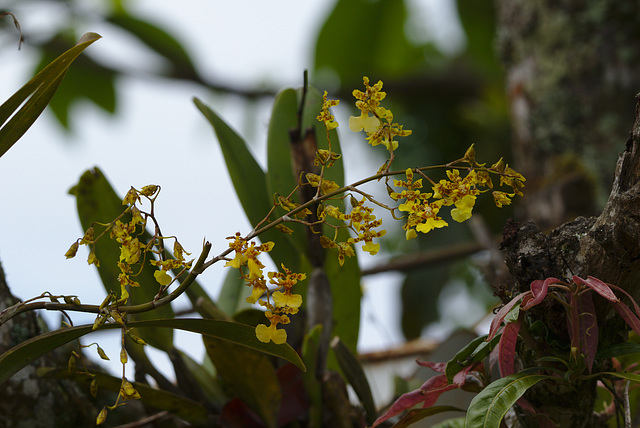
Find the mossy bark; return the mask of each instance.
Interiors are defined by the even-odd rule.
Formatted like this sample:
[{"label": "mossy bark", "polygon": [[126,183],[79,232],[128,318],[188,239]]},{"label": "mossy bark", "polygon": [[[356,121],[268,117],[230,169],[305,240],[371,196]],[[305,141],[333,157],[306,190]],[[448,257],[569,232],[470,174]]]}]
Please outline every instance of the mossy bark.
[{"label": "mossy bark", "polygon": [[[534,220],[523,224],[512,222],[505,227],[503,247],[512,280],[497,290],[505,302],[509,295],[528,290],[532,281],[549,277],[570,278],[575,274],[584,278],[590,275],[623,288],[635,298],[640,298],[640,107],[636,107],[633,128],[634,96],[640,89],[640,43],[640,4],[635,1],[602,2],[598,0],[523,1],[499,0],[500,25],[497,46],[508,76],[508,91],[514,127],[514,148],[516,167],[527,179],[526,195],[519,218]],[[601,427],[603,423],[593,412],[596,394],[595,381],[561,384],[549,382],[539,384],[525,395],[530,402],[559,427]],[[521,343],[518,353],[524,367],[536,366],[540,357],[566,354],[569,341],[564,308],[560,304],[548,303],[528,312],[524,333],[529,339]],[[628,327],[605,300],[595,297],[594,301],[598,318],[601,347],[626,340]],[[519,420],[523,426],[539,426],[540,420],[521,413]],[[610,369],[605,361],[597,361],[593,371]]]}]

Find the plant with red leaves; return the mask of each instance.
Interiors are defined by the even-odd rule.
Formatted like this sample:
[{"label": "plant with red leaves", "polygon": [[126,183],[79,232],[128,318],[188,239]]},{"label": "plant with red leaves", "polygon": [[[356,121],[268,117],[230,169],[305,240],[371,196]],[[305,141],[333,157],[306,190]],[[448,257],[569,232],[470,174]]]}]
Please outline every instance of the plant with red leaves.
[{"label": "plant with red leaves", "polygon": [[[499,426],[506,412],[517,402],[518,406],[531,414],[536,414],[536,410],[522,395],[540,380],[549,380],[560,382],[598,378],[600,386],[604,386],[607,381],[613,385],[607,389],[614,392],[629,381],[640,384],[640,375],[626,370],[592,373],[596,359],[608,359],[620,365],[614,357],[640,351],[640,346],[630,343],[604,350],[598,350],[598,325],[594,299],[594,293],[608,301],[636,334],[640,335],[640,307],[626,291],[592,276],[585,279],[576,275],[568,282],[553,277],[532,282],[529,290],[514,297],[497,312],[491,324],[488,334],[472,341],[447,363],[417,362],[443,374],[431,378],[417,390],[404,394],[374,423],[373,427],[421,403],[422,410],[413,410],[398,422],[396,426],[405,426],[429,415],[454,409],[448,406],[433,407],[441,393],[463,387],[469,378],[473,376],[482,390],[471,403],[467,411],[464,427],[489,426]],[[520,329],[527,311],[543,302],[547,297],[556,300],[565,308],[570,344],[568,359],[548,356],[543,359],[562,363],[566,368],[565,372],[549,367],[535,367],[517,372],[515,366]],[[490,376],[482,362],[489,356],[489,368],[498,362],[500,378],[489,383]],[[540,427],[554,426],[545,415],[537,414]],[[624,294],[632,304],[633,309],[619,299],[614,290]],[[606,410],[609,416],[616,414],[612,403]]]}]

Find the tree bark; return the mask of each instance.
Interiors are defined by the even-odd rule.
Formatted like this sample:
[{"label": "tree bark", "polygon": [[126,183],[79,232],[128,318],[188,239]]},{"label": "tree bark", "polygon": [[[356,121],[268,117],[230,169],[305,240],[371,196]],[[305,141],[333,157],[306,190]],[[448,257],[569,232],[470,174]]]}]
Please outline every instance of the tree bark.
[{"label": "tree bark", "polygon": [[[586,279],[587,274],[621,287],[638,300],[640,293],[640,99],[636,99],[635,122],[629,137],[633,94],[640,90],[640,75],[635,71],[640,64],[639,25],[640,5],[634,1],[602,2],[598,0],[523,1],[501,0],[499,4],[500,26],[497,44],[508,74],[508,89],[515,132],[514,143],[517,170],[527,177],[526,193],[519,217],[534,220],[523,224],[509,222],[504,230],[503,248],[511,280],[496,290],[504,302],[514,295],[528,290],[532,281],[552,277],[570,279],[574,274]],[[564,386],[555,382],[542,382],[525,395],[540,412],[548,415],[558,427],[601,426],[602,422],[592,413],[597,393],[595,381]],[[528,312],[524,334],[528,337],[517,351],[524,367],[537,366],[536,359],[544,356],[568,354],[569,337],[564,307],[548,298],[543,304]],[[601,347],[626,341],[628,327],[604,299],[595,296]],[[539,419],[525,417],[524,412],[518,420],[525,426],[539,426]],[[611,178],[615,154],[621,150],[612,183]],[[593,371],[606,370],[605,362],[599,361]],[[611,190],[608,198],[597,197]]]},{"label": "tree bark", "polygon": [[507,72],[508,91],[514,134],[514,155],[518,169],[527,179],[527,194],[519,218],[533,219],[542,230],[554,227],[579,215],[598,215],[611,188],[612,170],[621,142],[626,139],[634,103],[633,96],[640,88],[640,75],[636,71],[640,65],[640,27],[638,23],[640,4],[634,0],[605,1],[597,0],[498,0],[499,22],[497,42],[498,52]]}]

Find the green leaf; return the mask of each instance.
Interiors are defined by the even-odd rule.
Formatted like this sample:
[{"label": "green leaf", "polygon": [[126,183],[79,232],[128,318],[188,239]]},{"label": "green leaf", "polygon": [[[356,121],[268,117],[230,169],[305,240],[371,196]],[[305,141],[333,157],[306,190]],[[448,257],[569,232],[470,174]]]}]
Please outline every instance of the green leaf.
[{"label": "green leaf", "polygon": [[119,12],[107,17],[107,21],[118,26],[136,37],[148,47],[169,61],[172,67],[173,75],[183,78],[189,78],[197,75],[196,70],[190,57],[180,43],[171,35],[163,29],[144,20],[139,19],[121,12]]},{"label": "green leaf", "polygon": [[[202,336],[207,353],[229,391],[250,407],[265,423],[269,427],[275,427],[281,400],[281,392],[275,370],[269,359],[263,354],[233,343],[207,336]],[[251,330],[254,340],[255,333],[253,328],[245,326]]]},{"label": "green leaf", "polygon": [[[255,331],[252,327],[234,322],[218,320],[196,319],[155,319],[157,320],[135,321],[128,322],[128,326],[139,328],[166,328],[183,330],[214,337],[238,344],[249,348],[287,360],[302,370],[306,370],[304,364],[296,352],[287,344],[277,345],[271,342],[267,344],[260,342],[255,336]],[[84,325],[57,330],[45,333],[23,342],[0,355],[0,384],[26,366],[48,352],[92,332],[92,325]],[[105,324],[97,330],[106,330],[119,328],[118,324]]]},{"label": "green leaf", "polygon": [[[85,172],[81,177],[78,184],[69,192],[76,196],[78,213],[83,230],[87,230],[94,222],[109,223],[115,219],[126,209],[122,204],[122,199],[116,193],[100,169],[96,168]],[[95,243],[95,253],[100,263],[98,271],[103,284],[107,292],[114,292],[120,296],[120,286],[118,277],[121,272],[117,265],[120,257],[120,244],[108,236],[104,236]],[[152,301],[158,292],[159,286],[154,276],[155,268],[147,262],[135,279],[142,286],[129,289],[130,298],[128,303],[131,305],[140,304]],[[167,351],[173,347],[173,331],[146,330],[138,335],[153,347]],[[166,318],[173,318],[174,313],[170,305],[164,305],[152,311],[132,315],[131,318],[135,320]],[[141,239],[146,243],[150,240],[151,236],[146,230]],[[130,216],[126,215],[121,221],[126,222],[130,221]],[[96,225],[96,236],[102,231]]]},{"label": "green leaf", "polygon": [[488,335],[478,336],[456,354],[447,364],[445,371],[446,376],[449,383],[452,383],[455,375],[463,369],[476,362],[482,361],[491,351],[498,342],[499,336],[494,337],[493,341],[487,342],[485,340]]},{"label": "green leaf", "polygon": [[309,428],[320,428],[323,424],[323,408],[322,385],[319,379],[318,366],[318,361],[319,343],[321,339],[322,329],[322,325],[318,324],[311,329],[304,337],[301,353],[302,358],[308,369],[302,376],[302,381],[310,401],[309,414]]},{"label": "green leaf", "polygon": [[[342,0],[335,3],[335,7],[325,22],[317,39],[315,51],[315,70],[330,69],[338,75],[342,84],[350,87],[365,75],[372,77],[369,73],[374,73],[391,77],[411,73],[423,60],[423,48],[414,45],[408,41],[406,36],[407,14],[405,3],[401,0],[381,0],[373,2],[366,0]],[[348,25],[344,24],[348,16]]]},{"label": "green leaf", "polygon": [[[290,132],[294,131],[298,125],[298,115],[299,105],[296,91],[290,88],[282,91],[275,98],[268,131],[267,142],[267,188],[269,195],[277,194],[286,197],[296,188],[298,181],[293,169],[291,136]],[[306,231],[304,226],[287,222],[286,226],[292,229],[294,233],[288,237],[292,244],[300,251],[306,251]],[[286,213],[279,207],[276,211],[281,215]],[[292,200],[299,202],[299,198],[294,193]],[[277,247],[271,251],[279,251]]]},{"label": "green leaf", "polygon": [[612,345],[597,352],[595,358],[598,359],[606,359],[636,353],[640,353],[640,343],[625,342],[623,343],[617,343]]},{"label": "green leaf", "polygon": [[102,36],[95,33],[86,33],[75,46],[58,57],[28,82],[23,87],[0,106],[0,146],[0,157],[10,149],[35,121],[50,101],[60,85],[72,62],[89,46]]},{"label": "green leaf", "polygon": [[[340,337],[341,340],[352,352],[356,352],[360,320],[360,309],[362,293],[360,284],[361,276],[357,255],[346,259],[343,266],[339,266],[338,253],[336,249],[327,251],[323,267],[330,281],[333,300],[333,309],[334,327],[332,335]],[[303,129],[314,128],[319,148],[328,148],[326,129],[323,123],[315,118],[320,112],[323,104],[322,95],[316,88],[309,87],[306,96],[302,123]],[[344,186],[344,172],[342,160],[337,160],[333,167],[326,170],[325,177],[341,186]],[[333,153],[341,154],[340,142],[335,128],[329,134]],[[338,241],[346,241],[350,236],[346,229],[341,229],[338,235]],[[344,211],[344,204],[341,200],[332,202],[340,209]],[[326,233],[332,236],[334,229],[327,229]]]},{"label": "green leaf", "polygon": [[244,309],[251,308],[250,304],[246,303],[246,298],[249,294],[249,287],[246,286],[246,282],[242,277],[237,269],[231,268],[227,270],[218,299],[217,304],[220,309],[230,316],[234,315],[238,312]]},{"label": "green leaf", "polygon": [[601,375],[609,375],[613,376],[631,381],[635,383],[640,383],[640,375],[635,373],[617,372],[602,372]]},{"label": "green leaf", "polygon": [[366,413],[366,420],[368,425],[372,425],[376,420],[376,409],[370,386],[362,366],[354,354],[342,342],[339,337],[335,337],[331,343],[331,347],[342,371],[348,381],[362,404]]},{"label": "green leaf", "polygon": [[[254,227],[261,222],[273,206],[273,201],[268,194],[265,173],[251,154],[244,139],[231,128],[212,110],[195,97],[194,102],[213,127],[221,148],[235,190],[250,223]],[[292,271],[297,271],[300,255],[289,242],[284,234],[275,229],[271,229],[261,234],[260,238],[262,242],[272,241],[279,249],[272,257],[277,266],[284,262]]]},{"label": "green leaf", "polygon": [[[207,409],[201,404],[179,395],[159,389],[154,388],[146,384],[135,382],[131,382],[140,395],[140,401],[161,411],[167,411],[192,424],[199,425],[210,423]],[[117,393],[121,388],[122,378],[115,377],[105,373],[93,372],[93,376],[89,376],[85,373],[77,372],[70,374],[67,369],[56,369],[44,368],[38,370],[38,375],[43,377],[64,378],[70,378],[79,383],[84,383],[88,386],[95,377],[97,381],[99,389],[105,389]]]},{"label": "green leaf", "polygon": [[[448,412],[464,412],[464,410],[453,406],[434,406],[429,408],[421,409],[412,409],[405,415],[395,424],[394,423],[393,428],[406,428],[423,419],[429,416],[441,413]],[[461,417],[462,423],[456,426],[464,427],[464,418]]]},{"label": "green leaf", "polygon": [[[66,77],[67,83],[61,86],[56,95],[50,102],[50,108],[62,126],[67,129],[71,128],[70,119],[71,106],[86,98],[108,113],[114,113],[116,108],[116,93],[115,86],[116,72],[112,69],[104,67],[87,56],[81,56],[76,60],[74,67],[70,68]],[[58,46],[64,44],[66,39],[65,35],[58,35],[46,44],[41,51],[42,55],[36,69],[40,69],[50,62],[59,52]]]},{"label": "green leaf", "polygon": [[188,355],[184,352],[178,351],[188,370],[190,371],[205,395],[208,401],[218,408],[222,408],[228,399],[228,395],[224,392],[219,380],[211,375],[202,365],[195,361]]},{"label": "green leaf", "polygon": [[483,390],[471,401],[467,412],[465,428],[484,427],[499,427],[503,417],[506,413],[523,394],[531,387],[543,379],[551,379],[551,376],[526,373],[518,373],[501,378],[490,384]]},{"label": "green leaf", "polygon": [[461,417],[457,418],[452,418],[432,426],[431,428],[465,428],[465,417]]}]

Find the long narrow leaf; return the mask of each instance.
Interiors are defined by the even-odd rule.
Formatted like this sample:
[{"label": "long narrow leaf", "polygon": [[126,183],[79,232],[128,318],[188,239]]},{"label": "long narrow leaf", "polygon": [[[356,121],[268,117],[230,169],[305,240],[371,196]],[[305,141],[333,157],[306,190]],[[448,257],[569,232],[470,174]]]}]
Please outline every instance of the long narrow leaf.
[{"label": "long narrow leaf", "polygon": [[[152,406],[156,409],[170,412],[184,420],[196,425],[203,425],[211,422],[208,417],[208,411],[203,405],[180,395],[151,387],[147,384],[132,382],[133,386],[140,394],[140,400],[146,405]],[[94,378],[96,380],[100,389],[105,389],[117,393],[121,387],[122,379],[105,373],[97,372],[88,377],[84,372],[69,373],[67,369],[45,369],[38,370],[38,375],[45,377],[64,378],[71,378],[78,382],[81,382],[89,385]]]},{"label": "long narrow leaf", "polygon": [[492,339],[496,335],[498,331],[500,326],[506,317],[516,304],[522,299],[531,296],[531,291],[526,292],[516,296],[509,302],[502,307],[494,317],[491,323],[489,333],[486,339],[488,341]]},{"label": "long narrow leaf", "polygon": [[[260,342],[255,336],[255,330],[250,326],[233,322],[217,320],[195,319],[157,319],[159,320],[137,321],[129,322],[127,326],[140,328],[145,327],[178,329],[215,337],[285,359],[295,365],[302,370],[305,370],[305,366],[296,352],[287,344],[277,345],[271,342],[267,344]],[[48,332],[28,340],[0,355],[0,384],[26,366],[46,353],[67,343],[92,332],[92,325],[85,325]],[[115,329],[120,327],[114,324],[105,324],[99,330]]]},{"label": "long narrow leaf", "polygon": [[522,373],[511,375],[497,380],[489,385],[471,401],[467,414],[465,428],[474,428],[479,427],[484,428],[500,426],[502,419],[506,413],[521,396],[530,388],[541,380],[550,378],[550,376],[535,374]]},{"label": "long narrow leaf", "polygon": [[[250,152],[244,139],[218,116],[215,112],[198,99],[194,98],[195,104],[212,126],[219,142],[232,183],[245,213],[253,228],[260,223],[273,206],[273,201],[268,193],[265,173]],[[274,228],[263,233],[260,237],[262,242],[271,241],[280,249],[273,254],[274,261],[278,267],[282,262],[294,271],[298,270],[298,262],[301,256],[290,243],[285,235]]]},{"label": "long narrow leaf", "polygon": [[[0,125],[4,125],[0,129],[0,156],[7,152],[29,128],[39,116],[55,94],[72,62],[89,46],[102,36],[95,33],[85,33],[75,46],[64,53],[41,71],[3,104],[0,108]],[[22,104],[22,108],[16,111]]]},{"label": "long narrow leaf", "polygon": [[627,305],[619,301],[612,304],[616,310],[633,330],[638,334],[640,335],[640,320]]},{"label": "long narrow leaf", "polygon": [[331,347],[336,357],[342,371],[346,377],[349,383],[353,388],[364,408],[366,413],[366,419],[368,424],[374,423],[376,418],[376,410],[371,389],[361,364],[355,356],[337,336],[331,341]]},{"label": "long narrow leaf", "polygon": [[416,405],[422,403],[422,407],[427,408],[432,406],[443,393],[457,388],[457,385],[449,384],[445,375],[439,375],[431,378],[424,383],[420,389],[406,393],[399,397],[388,410],[376,420],[372,427],[373,428],[394,416],[404,411],[412,408]]},{"label": "long narrow leaf", "polygon": [[498,356],[500,376],[505,377],[514,373],[514,365],[516,353],[516,347],[519,329],[520,329],[520,321],[517,321],[506,324],[502,332],[498,346]]}]

